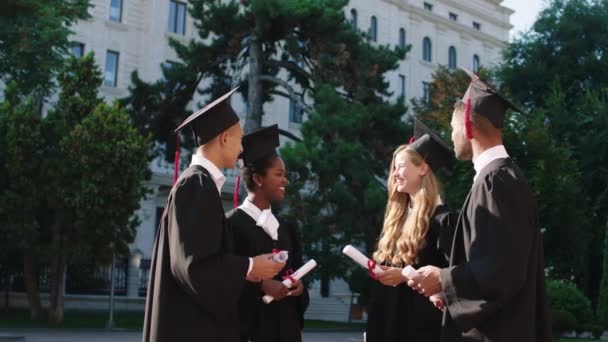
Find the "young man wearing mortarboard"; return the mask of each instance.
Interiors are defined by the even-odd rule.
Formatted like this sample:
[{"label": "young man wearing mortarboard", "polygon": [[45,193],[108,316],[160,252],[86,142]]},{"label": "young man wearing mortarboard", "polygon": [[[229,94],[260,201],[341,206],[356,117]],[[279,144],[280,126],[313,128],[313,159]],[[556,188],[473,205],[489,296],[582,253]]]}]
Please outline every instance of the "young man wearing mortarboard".
[{"label": "young man wearing mortarboard", "polygon": [[442,269],[431,266],[419,269],[421,276],[408,283],[411,287],[426,295],[442,292],[445,299],[435,301],[436,307],[445,307],[441,341],[542,342],[552,341],[550,320],[545,289],[543,245],[538,223],[537,208],[533,193],[521,170],[509,156],[502,142],[502,130],[506,111],[515,107],[474,74],[468,72],[472,81],[462,100],[456,104],[451,123],[453,140],[456,157],[461,160],[472,160],[476,172],[471,189],[463,206],[456,226],[449,267]]},{"label": "young man wearing mortarboard", "polygon": [[242,131],[238,117],[229,104],[229,97],[237,89],[233,90],[191,115],[177,128],[176,132],[187,126],[192,129],[198,147],[190,165],[176,181],[169,195],[154,244],[143,331],[143,342],[203,341],[210,342],[239,342],[237,301],[246,281],[257,281],[274,277],[285,265],[271,260],[272,254],[262,255],[251,258],[232,255],[232,234],[226,224],[220,194],[225,178],[221,171],[222,168],[232,168],[242,150]]}]

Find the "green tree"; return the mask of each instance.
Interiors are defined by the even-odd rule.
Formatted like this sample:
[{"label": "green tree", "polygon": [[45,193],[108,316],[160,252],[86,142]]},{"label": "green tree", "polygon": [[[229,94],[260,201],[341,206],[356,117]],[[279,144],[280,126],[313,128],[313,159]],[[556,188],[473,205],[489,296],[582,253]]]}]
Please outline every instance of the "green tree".
[{"label": "green tree", "polygon": [[46,1],[28,0],[5,0],[0,5],[0,58],[0,79],[6,83],[12,82],[16,83],[19,94],[28,95],[35,93],[37,100],[48,95],[54,86],[53,79],[62,67],[64,58],[70,46],[69,36],[71,32],[70,27],[78,21],[89,17],[88,11],[89,5],[89,0],[50,0]]},{"label": "green tree", "polygon": [[43,166],[43,179],[48,180],[46,185],[48,205],[52,210],[52,218],[48,227],[52,240],[52,272],[50,320],[59,323],[63,315],[63,290],[66,265],[70,258],[79,256],[96,257],[97,261],[108,260],[114,250],[119,253],[127,251],[127,244],[133,240],[135,232],[130,220],[145,190],[143,183],[147,171],[148,143],[131,124],[128,114],[118,107],[105,105],[97,93],[102,81],[101,74],[92,53],[81,59],[70,58],[65,69],[58,77],[61,91],[56,108],[49,113],[44,126],[45,138],[48,142],[45,153],[47,157]]},{"label": "green tree", "polygon": [[[303,141],[283,147],[282,154],[288,168],[289,178],[288,214],[302,228],[306,255],[317,260],[323,266],[316,274],[322,281],[322,286],[326,286],[330,279],[345,276],[354,281],[361,278],[349,276],[354,265],[343,258],[337,258],[345,244],[361,246],[367,254],[375,250],[375,242],[380,233],[387,194],[383,183],[386,179],[393,149],[398,145],[407,141],[412,132],[402,120],[404,109],[402,105],[385,103],[379,98],[373,102],[351,101],[342,97],[330,85],[319,89],[315,98],[315,110],[302,126]],[[386,64],[381,69],[390,70],[395,64]],[[361,284],[350,284],[363,293]]]},{"label": "green tree", "polygon": [[[608,156],[608,120],[605,114],[608,107],[607,89],[608,85],[608,27],[604,23],[608,21],[608,2],[598,0],[554,0],[542,11],[531,30],[515,39],[505,52],[505,61],[498,70],[498,78],[502,81],[504,88],[514,100],[534,112],[540,111],[545,115],[542,119],[549,129],[551,145],[569,147],[570,165],[578,168],[581,174],[577,198],[562,201],[577,204],[573,207],[583,209],[587,219],[580,222],[574,220],[575,229],[582,231],[587,244],[585,256],[587,263],[582,269],[582,274],[574,280],[595,303],[597,297],[601,264],[603,229],[608,219],[608,186],[607,169],[605,161]],[[563,240],[565,246],[569,241]]]},{"label": "green tree", "polygon": [[121,108],[104,104],[98,94],[98,88],[101,84],[101,74],[94,62],[93,53],[81,59],[69,58],[58,76],[61,89],[57,105],[44,119],[38,119],[32,100],[20,99],[10,86],[6,102],[2,104],[2,156],[8,161],[3,167],[1,181],[8,189],[1,195],[3,227],[7,232],[11,242],[24,256],[24,275],[33,318],[39,317],[39,299],[36,266],[46,260],[51,265],[50,322],[61,323],[63,316],[63,289],[66,266],[69,261],[83,258],[105,264],[113,253],[124,254],[134,237],[136,225],[132,216],[145,192],[144,180],[147,173],[148,142],[131,123],[129,115]]},{"label": "green tree", "polygon": [[3,238],[1,243],[2,256],[18,254],[23,258],[23,276],[30,306],[32,320],[40,320],[42,313],[42,309],[38,287],[38,279],[36,269],[36,257],[40,248],[37,242],[40,237],[40,224],[37,218],[39,212],[44,205],[44,195],[35,180],[39,178],[40,165],[45,156],[40,147],[41,139],[40,122],[35,101],[31,98],[21,99],[18,95],[16,83],[10,82],[5,92],[5,100],[0,106],[0,185],[3,190],[0,194],[0,231]]},{"label": "green tree", "polygon": [[[245,132],[251,131],[262,124],[263,104],[280,96],[295,101],[306,113],[311,111],[310,101],[321,84],[331,84],[341,88],[347,95],[359,98],[376,96],[364,92],[369,88],[360,86],[364,83],[374,82],[379,86],[384,81],[377,69],[367,67],[375,59],[381,63],[389,63],[395,53],[403,56],[406,49],[400,49],[396,52],[390,48],[382,46],[374,48],[366,41],[365,35],[354,29],[343,15],[348,0],[330,0],[314,1],[290,0],[286,1],[268,0],[231,1],[195,0],[190,2],[189,10],[201,39],[184,44],[172,39],[170,43],[175,50],[181,62],[163,66],[164,79],[150,85],[141,81],[135,73],[132,77],[131,95],[123,101],[133,114],[136,124],[145,132],[150,132],[156,140],[166,147],[165,157],[171,161],[175,144],[172,131],[187,114],[186,107],[200,85],[199,93],[215,97],[225,92],[233,85],[242,85],[241,91],[245,96],[248,110],[245,121]],[[210,80],[202,85],[202,80]]]},{"label": "green tree", "polygon": [[[605,233],[604,244],[604,256],[602,274],[599,297],[598,302],[597,308],[597,312],[596,316],[599,324],[601,324],[604,328],[608,327],[608,234]],[[606,226],[606,230],[608,230],[608,223]]]}]

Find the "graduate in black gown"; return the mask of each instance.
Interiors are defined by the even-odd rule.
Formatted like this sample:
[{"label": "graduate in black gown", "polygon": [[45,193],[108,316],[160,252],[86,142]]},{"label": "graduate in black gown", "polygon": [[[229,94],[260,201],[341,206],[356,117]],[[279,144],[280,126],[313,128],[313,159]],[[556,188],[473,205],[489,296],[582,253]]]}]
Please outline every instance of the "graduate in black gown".
[{"label": "graduate in black gown", "polygon": [[220,169],[233,167],[241,150],[242,129],[238,117],[229,105],[229,97],[236,88],[186,119],[176,131],[184,127],[192,128],[199,147],[193,156],[191,165],[176,181],[168,197],[155,240],[146,303],[142,342],[202,341],[209,342],[239,342],[238,328],[237,300],[247,280],[256,281],[273,277],[283,268],[284,264],[270,260],[271,255],[260,255],[253,258],[233,255],[231,232],[226,225],[220,194],[225,178]]},{"label": "graduate in black gown", "polygon": [[401,273],[403,267],[410,265],[416,268],[427,265],[447,266],[455,221],[447,206],[441,202],[439,182],[434,174],[453,160],[452,150],[439,137],[427,130],[423,130],[424,135],[420,136],[420,122],[416,122],[416,140],[408,145],[402,145],[394,152],[388,184],[389,195],[383,228],[376,251],[373,258],[385,271],[372,282],[370,302],[368,308],[367,342],[396,342],[400,341],[437,342],[440,336],[441,314],[428,299],[409,288],[406,284],[407,280]]},{"label": "graduate in black gown", "polygon": [[[277,277],[256,284],[251,283],[246,286],[239,300],[239,312],[241,341],[264,342],[300,342],[304,311],[308,305],[308,291],[299,280],[289,290],[282,282],[282,277],[302,266],[302,245],[300,236],[295,226],[274,215],[271,210],[270,202],[281,201],[285,195],[286,180],[284,163],[274,149],[279,146],[278,126],[274,125],[246,135],[243,139],[244,151],[242,157],[244,165],[240,170],[248,195],[241,205],[227,214],[227,219],[234,233],[236,255],[251,256],[281,250],[287,251],[289,258],[284,268]],[[276,299],[268,305],[261,300],[266,293],[272,296]]]},{"label": "graduate in black gown", "polygon": [[442,341],[527,342],[547,342],[552,340],[545,287],[542,235],[538,226],[537,207],[533,192],[521,170],[509,156],[502,142],[502,130],[506,110],[515,107],[474,74],[470,73],[472,81],[463,99],[456,104],[452,119],[452,136],[456,157],[461,160],[472,160],[476,173],[472,187],[463,205],[456,227],[449,267],[443,268],[429,267],[419,270],[422,276],[410,282],[411,286],[428,295],[433,292],[442,291],[446,300],[434,301],[440,307],[446,306]]}]

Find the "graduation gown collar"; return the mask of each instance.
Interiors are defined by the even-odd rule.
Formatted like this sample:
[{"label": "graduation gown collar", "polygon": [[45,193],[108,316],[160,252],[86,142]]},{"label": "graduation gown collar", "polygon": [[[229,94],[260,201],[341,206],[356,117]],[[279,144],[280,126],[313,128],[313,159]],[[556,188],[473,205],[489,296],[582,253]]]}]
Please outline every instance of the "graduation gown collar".
[{"label": "graduation gown collar", "polygon": [[509,158],[509,156],[504,146],[505,145],[498,145],[493,147],[486,150],[477,157],[473,162],[476,173],[474,177],[474,183],[481,172],[494,160],[499,159]]},{"label": "graduation gown collar", "polygon": [[198,165],[202,167],[207,170],[210,174],[214,182],[219,193],[221,194],[221,190],[226,180],[226,178],[218,167],[212,162],[206,158],[196,154],[192,154],[192,160],[190,166],[194,165]]},{"label": "graduation gown collar", "polygon": [[270,208],[263,210],[260,209],[256,206],[250,201],[246,198],[243,202],[238,208],[240,209],[248,215],[255,221],[257,226],[261,227],[266,233],[269,236],[274,240],[278,240],[278,234],[279,222],[273,214]]}]

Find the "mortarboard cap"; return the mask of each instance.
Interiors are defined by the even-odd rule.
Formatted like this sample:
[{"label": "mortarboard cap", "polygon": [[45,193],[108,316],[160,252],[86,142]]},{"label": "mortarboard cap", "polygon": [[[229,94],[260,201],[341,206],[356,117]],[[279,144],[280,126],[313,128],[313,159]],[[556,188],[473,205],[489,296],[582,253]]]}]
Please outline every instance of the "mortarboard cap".
[{"label": "mortarboard cap", "polygon": [[249,164],[269,155],[276,155],[276,148],[280,145],[278,125],[274,125],[263,128],[243,136],[242,142],[243,148],[242,158],[245,165]]},{"label": "mortarboard cap", "polygon": [[419,119],[415,117],[414,141],[410,142],[409,146],[415,150],[425,161],[434,172],[443,167],[449,167],[454,159],[453,149],[439,137],[436,133],[431,130]]},{"label": "mortarboard cap", "polygon": [[198,146],[204,144],[238,122],[239,118],[230,105],[230,96],[239,88],[238,86],[202,108],[191,115],[181,124],[174,130],[177,132],[186,126],[191,126],[197,141]]},{"label": "mortarboard cap", "polygon": [[522,112],[518,108],[505,98],[498,93],[489,85],[472,72],[471,71],[461,67],[469,76],[471,78],[471,82],[465,94],[462,99],[462,102],[469,107],[471,111],[488,119],[495,128],[502,128],[504,125],[505,112],[510,108],[518,112]]}]

